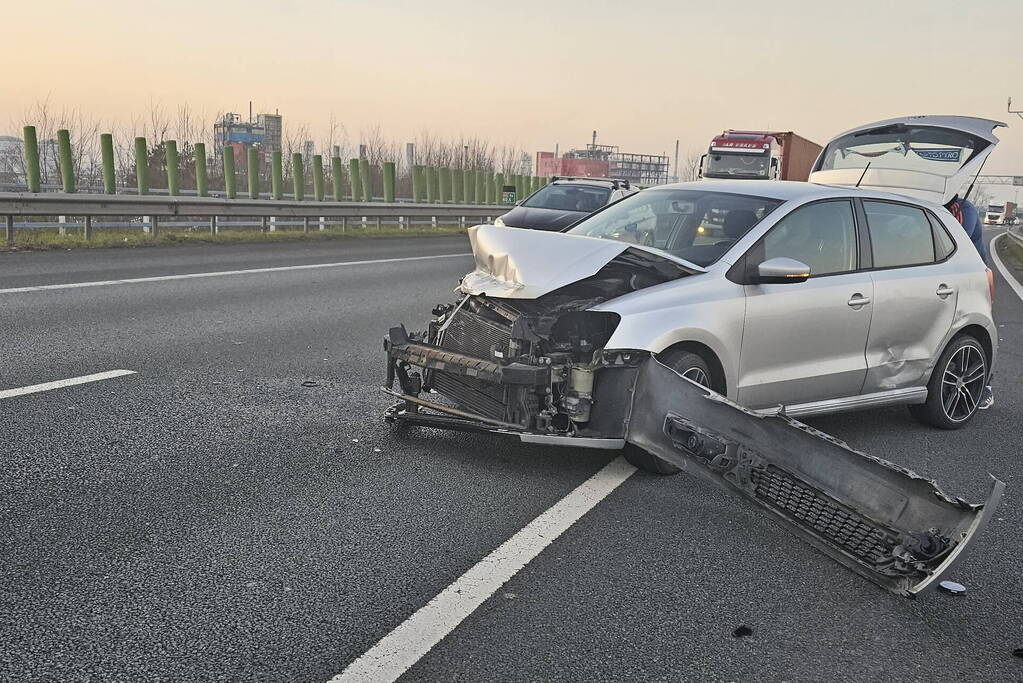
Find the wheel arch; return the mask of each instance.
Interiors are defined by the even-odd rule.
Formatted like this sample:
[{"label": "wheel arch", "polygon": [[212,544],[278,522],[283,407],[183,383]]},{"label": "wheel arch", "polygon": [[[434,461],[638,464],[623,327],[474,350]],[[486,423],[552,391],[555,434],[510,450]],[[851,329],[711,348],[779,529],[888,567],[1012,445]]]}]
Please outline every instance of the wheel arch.
[{"label": "wheel arch", "polygon": [[693,340],[687,340],[674,343],[655,354],[660,360],[676,352],[689,352],[698,355],[707,363],[712,375],[712,390],[727,396],[728,390],[727,377],[722,362],[716,352],[709,346],[701,342]]}]

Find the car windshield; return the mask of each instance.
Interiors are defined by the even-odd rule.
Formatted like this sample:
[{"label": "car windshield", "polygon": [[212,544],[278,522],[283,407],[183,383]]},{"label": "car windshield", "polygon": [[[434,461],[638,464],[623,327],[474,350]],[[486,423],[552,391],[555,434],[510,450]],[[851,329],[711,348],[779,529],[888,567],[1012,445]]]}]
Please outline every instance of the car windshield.
[{"label": "car windshield", "polygon": [[634,194],[575,224],[568,233],[614,240],[657,248],[701,266],[707,266],[715,262],[739,239],[782,202],[775,199],[697,189],[651,189]]},{"label": "car windshield", "polygon": [[590,213],[606,205],[611,192],[610,188],[593,185],[569,184],[561,184],[553,183],[542,188],[527,199],[522,205],[526,207]]},{"label": "car windshield", "polygon": [[711,153],[708,158],[707,169],[704,176],[721,178],[736,177],[769,178],[769,154],[755,154]]}]

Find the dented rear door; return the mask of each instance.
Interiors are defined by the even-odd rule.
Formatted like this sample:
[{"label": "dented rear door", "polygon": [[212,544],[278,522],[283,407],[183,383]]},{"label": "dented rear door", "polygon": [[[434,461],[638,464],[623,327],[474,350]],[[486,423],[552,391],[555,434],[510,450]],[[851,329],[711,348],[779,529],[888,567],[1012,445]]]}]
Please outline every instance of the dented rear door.
[{"label": "dented rear door", "polygon": [[644,364],[638,376],[627,440],[668,461],[711,480],[747,500],[845,566],[898,595],[913,596],[933,586],[973,541],[997,506],[1004,484],[993,479],[987,502],[977,505],[944,494],[933,482],[899,466],[855,451],[832,437],[786,417],[757,415],[686,379],[653,358]]}]

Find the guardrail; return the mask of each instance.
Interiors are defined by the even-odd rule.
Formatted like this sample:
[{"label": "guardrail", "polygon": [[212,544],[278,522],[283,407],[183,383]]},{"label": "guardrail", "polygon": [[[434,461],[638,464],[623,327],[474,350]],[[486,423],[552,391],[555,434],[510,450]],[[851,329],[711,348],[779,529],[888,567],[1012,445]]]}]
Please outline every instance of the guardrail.
[{"label": "guardrail", "polygon": [[1021,246],[1023,246],[1023,226],[1009,226],[1006,231],[1010,238],[1017,242]]},{"label": "guardrail", "polygon": [[[509,209],[508,205],[440,204],[408,202],[347,202],[241,199],[190,196],[122,195],[94,195],[71,193],[0,193],[0,216],[4,217],[5,241],[13,245],[16,230],[28,228],[30,224],[15,222],[15,217],[48,216],[83,217],[84,238],[90,239],[98,217],[145,217],[140,222],[123,225],[147,228],[154,238],[160,229],[161,219],[178,219],[176,223],[194,224],[187,219],[206,219],[211,234],[218,234],[220,219],[257,218],[261,228],[272,230],[281,218],[280,225],[296,224],[286,219],[300,219],[304,232],[308,232],[313,220],[321,231],[327,225],[347,225],[350,219],[375,220],[378,226],[384,219],[407,227],[416,219],[453,221],[464,227],[469,221],[488,222]],[[31,227],[51,227],[52,223],[37,223]],[[60,220],[57,225],[71,225],[67,220]]]}]

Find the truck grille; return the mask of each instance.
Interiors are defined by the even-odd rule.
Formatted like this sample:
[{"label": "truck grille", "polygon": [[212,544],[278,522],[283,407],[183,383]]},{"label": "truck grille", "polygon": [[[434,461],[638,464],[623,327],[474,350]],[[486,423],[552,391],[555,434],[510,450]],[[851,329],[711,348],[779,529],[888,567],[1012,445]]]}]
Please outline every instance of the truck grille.
[{"label": "truck grille", "polygon": [[866,563],[875,565],[889,558],[896,543],[882,527],[806,485],[782,470],[773,466],[765,468],[756,468],[750,471],[756,497],[788,515],[798,523],[823,536]]},{"label": "truck grille", "polygon": [[[440,337],[439,347],[483,359],[494,360],[492,350],[506,351],[510,340],[510,329],[460,307]],[[474,378],[437,370],[431,372],[430,383],[434,389],[455,401],[462,408],[493,419],[506,420],[507,413],[504,387]]]}]

